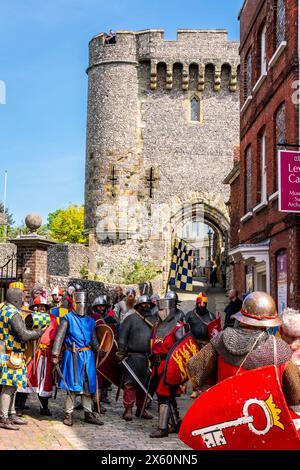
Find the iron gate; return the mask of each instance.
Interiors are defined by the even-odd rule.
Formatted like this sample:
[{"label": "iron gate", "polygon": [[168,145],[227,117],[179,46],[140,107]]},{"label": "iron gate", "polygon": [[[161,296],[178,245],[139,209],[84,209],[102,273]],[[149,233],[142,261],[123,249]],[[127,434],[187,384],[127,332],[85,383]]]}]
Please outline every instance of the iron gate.
[{"label": "iron gate", "polygon": [[10,283],[11,282],[16,281],[16,273],[17,263],[16,256],[15,254],[1,267],[0,268],[0,302],[3,302],[5,298],[6,292]]}]

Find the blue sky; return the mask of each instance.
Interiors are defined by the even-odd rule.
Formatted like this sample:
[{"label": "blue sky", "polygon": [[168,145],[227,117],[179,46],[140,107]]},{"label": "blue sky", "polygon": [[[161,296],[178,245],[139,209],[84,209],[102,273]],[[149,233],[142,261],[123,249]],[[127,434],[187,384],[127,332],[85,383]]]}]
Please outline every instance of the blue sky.
[{"label": "blue sky", "polygon": [[6,105],[0,104],[0,200],[3,200],[4,182],[4,171],[8,170],[8,184],[7,201],[9,209],[18,225],[30,211],[39,212],[46,223],[48,213],[71,203],[82,204],[84,195],[85,135],[86,123],[87,77],[85,73],[88,60],[88,42],[95,34],[112,29],[133,29],[164,28],[166,39],[175,39],[177,28],[228,28],[230,39],[238,40],[239,35],[238,13],[243,0],[191,0],[187,3],[180,0],[112,0],[2,0],[0,10],[0,80],[6,83]]}]

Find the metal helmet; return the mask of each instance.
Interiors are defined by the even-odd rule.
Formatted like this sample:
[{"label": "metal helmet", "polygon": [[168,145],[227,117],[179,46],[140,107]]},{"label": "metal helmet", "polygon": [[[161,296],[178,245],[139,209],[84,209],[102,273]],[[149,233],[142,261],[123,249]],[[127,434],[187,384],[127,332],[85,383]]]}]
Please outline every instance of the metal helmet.
[{"label": "metal helmet", "polygon": [[76,290],[74,286],[72,285],[68,287],[67,290],[68,295],[73,295]]},{"label": "metal helmet", "polygon": [[161,320],[163,321],[167,318],[175,315],[176,311],[176,301],[173,297],[173,299],[167,298],[161,299],[158,302],[158,306],[159,310],[158,314]]},{"label": "metal helmet", "polygon": [[108,306],[109,302],[108,301],[107,295],[101,295],[97,297],[93,300],[92,307],[95,307],[99,305]]},{"label": "metal helmet", "polygon": [[150,301],[156,302],[160,300],[160,296],[157,294],[153,294],[150,299],[152,300]]},{"label": "metal helmet", "polygon": [[168,291],[165,297],[165,299],[173,299],[178,303],[180,302],[178,296],[178,294],[176,292],[172,291]]},{"label": "metal helmet", "polygon": [[15,288],[9,288],[6,293],[6,302],[12,305],[18,309],[19,309],[22,307],[23,299],[23,293],[21,289]]},{"label": "metal helmet", "polygon": [[270,327],[280,326],[282,322],[278,315],[276,304],[273,298],[268,294],[264,292],[255,291],[251,293],[244,299],[241,311],[231,317],[239,321],[240,323],[252,326],[271,328]]},{"label": "metal helmet", "polygon": [[149,304],[150,308],[156,307],[155,306],[155,305],[152,301],[149,295],[143,295],[139,297],[136,304],[134,306],[135,309],[138,309],[141,305],[146,303]]},{"label": "metal helmet", "polygon": [[88,298],[87,296],[87,292],[82,291],[80,292],[75,292],[74,295],[75,310],[78,315],[81,316],[85,316],[87,312],[87,302]]}]

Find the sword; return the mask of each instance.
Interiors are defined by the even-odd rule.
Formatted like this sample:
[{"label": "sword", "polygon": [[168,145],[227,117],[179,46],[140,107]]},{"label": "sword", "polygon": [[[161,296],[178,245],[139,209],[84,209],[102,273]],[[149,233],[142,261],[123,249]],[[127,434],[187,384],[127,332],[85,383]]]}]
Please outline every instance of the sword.
[{"label": "sword", "polygon": [[136,382],[139,385],[146,395],[148,397],[152,400],[153,398],[148,392],[144,385],[142,383],[136,375],[135,373],[127,363],[126,358],[124,359],[123,359],[121,363],[123,364],[129,373]]},{"label": "sword", "polygon": [[73,361],[74,377],[74,385],[77,385],[77,378],[76,361],[76,349],[75,342],[73,342],[72,345],[72,353]]},{"label": "sword", "polygon": [[58,364],[56,364],[56,366],[54,370],[56,370],[58,374],[62,381],[67,393],[73,402],[73,398],[71,393],[69,387],[68,387],[64,377]]}]

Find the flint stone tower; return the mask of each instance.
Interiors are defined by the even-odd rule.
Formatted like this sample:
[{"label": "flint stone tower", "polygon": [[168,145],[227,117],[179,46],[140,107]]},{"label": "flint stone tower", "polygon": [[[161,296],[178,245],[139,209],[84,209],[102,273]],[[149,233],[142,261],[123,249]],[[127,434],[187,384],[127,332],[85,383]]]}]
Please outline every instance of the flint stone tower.
[{"label": "flint stone tower", "polygon": [[[179,226],[189,220],[194,220],[198,208],[202,207],[204,221],[212,227],[215,233],[217,247],[225,243],[229,225],[228,210],[225,204],[229,197],[228,187],[221,183],[232,167],[234,148],[239,142],[239,98],[238,81],[239,67],[238,42],[228,41],[226,30],[177,30],[177,40],[171,41],[164,40],[164,30],[147,30],[143,31],[117,31],[115,44],[104,44],[105,35],[101,33],[92,39],[89,46],[87,139],[85,198],[85,228],[89,235],[90,257],[90,270],[94,272],[113,272],[121,263],[133,259],[155,262],[167,272],[169,262],[170,242]],[[167,217],[154,234],[151,228],[158,218],[154,208],[164,205],[172,208],[169,213],[166,207],[162,213]]]}]

